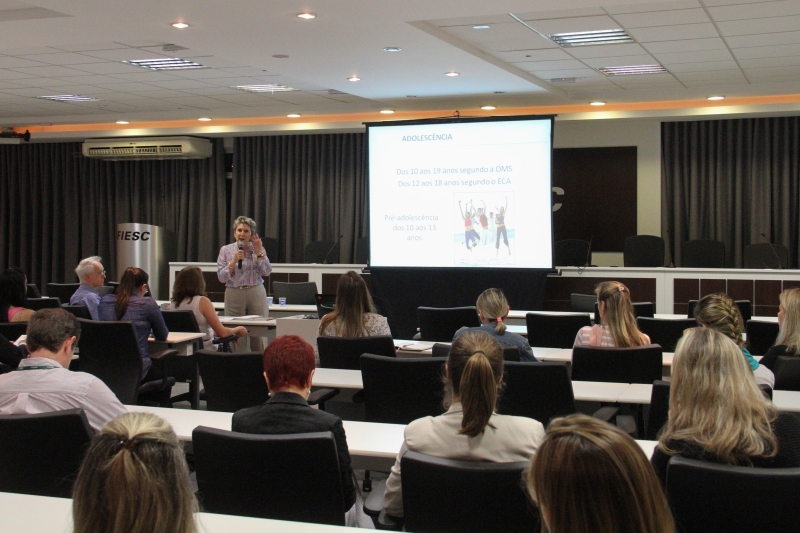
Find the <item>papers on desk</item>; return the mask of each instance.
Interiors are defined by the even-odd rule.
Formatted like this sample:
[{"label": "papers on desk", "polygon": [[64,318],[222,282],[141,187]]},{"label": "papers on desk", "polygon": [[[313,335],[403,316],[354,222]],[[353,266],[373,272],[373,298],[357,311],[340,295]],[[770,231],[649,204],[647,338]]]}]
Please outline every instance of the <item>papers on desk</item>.
[{"label": "papers on desk", "polygon": [[264,320],[265,318],[261,315],[246,315],[241,317],[227,316],[220,316],[219,319],[221,323],[225,323],[233,321],[246,320]]},{"label": "papers on desk", "polygon": [[407,344],[403,344],[399,346],[399,349],[406,351],[413,352],[421,352],[431,350],[433,346],[433,343],[411,343]]}]

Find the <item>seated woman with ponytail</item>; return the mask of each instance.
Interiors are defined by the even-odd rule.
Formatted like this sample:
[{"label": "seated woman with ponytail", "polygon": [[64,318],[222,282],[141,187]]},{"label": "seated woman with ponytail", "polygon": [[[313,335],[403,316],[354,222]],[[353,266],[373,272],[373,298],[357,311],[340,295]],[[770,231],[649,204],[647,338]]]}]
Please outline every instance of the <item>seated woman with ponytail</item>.
[{"label": "seated woman with ponytail", "polygon": [[463,327],[455,333],[453,341],[467,331],[484,331],[493,337],[503,346],[516,347],[519,351],[521,361],[530,362],[537,362],[532,350],[527,340],[522,336],[506,331],[507,327],[504,321],[509,312],[510,308],[502,290],[495,288],[486,289],[478,298],[476,304],[481,326],[479,327]]},{"label": "seated woman with ponytail", "polygon": [[503,374],[503,354],[499,343],[484,331],[470,331],[461,335],[453,342],[445,369],[445,405],[449,409],[438,417],[427,417],[413,421],[406,428],[404,441],[386,484],[384,509],[389,516],[403,517],[401,474],[401,457],[409,450],[438,457],[462,460],[497,462],[527,461],[533,456],[544,437],[544,428],[540,422],[529,418],[495,414],[498,390]]},{"label": "seated woman with ponytail", "polygon": [[602,324],[580,328],[573,346],[615,347],[620,348],[643,346],[651,343],[650,338],[639,330],[634,313],[629,289],[622,283],[615,281],[605,281],[597,285],[595,292],[598,298],[598,309]]}]

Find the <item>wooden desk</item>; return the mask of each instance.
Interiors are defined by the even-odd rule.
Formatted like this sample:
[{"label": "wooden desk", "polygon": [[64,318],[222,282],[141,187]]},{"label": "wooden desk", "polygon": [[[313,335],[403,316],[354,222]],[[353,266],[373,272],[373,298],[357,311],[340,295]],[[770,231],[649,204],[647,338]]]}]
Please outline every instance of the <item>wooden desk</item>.
[{"label": "wooden desk", "polygon": [[[632,403],[645,405],[649,405],[651,399],[652,385],[644,384],[630,384],[626,390],[621,393],[617,401],[621,403]],[[775,390],[773,393],[773,403],[779,411],[788,412],[800,412],[800,391],[793,391]]]},{"label": "wooden desk", "polygon": [[[403,442],[405,425],[372,423],[351,421],[343,421],[353,468],[381,471],[389,471]],[[126,406],[129,412],[150,412],[167,420],[172,426],[181,441],[191,442],[193,428],[204,426],[230,431],[231,427],[232,413],[162,408],[143,406]]]},{"label": "wooden desk", "polygon": [[529,313],[533,313],[551,315],[572,315],[578,313],[587,315],[592,321],[594,318],[594,313],[569,312],[565,311],[549,311],[539,310],[535,311],[517,310],[510,310],[508,315],[505,320],[506,324],[513,325],[526,326],[526,315]]},{"label": "wooden desk", "polygon": [[243,319],[240,317],[229,317],[221,316],[220,320],[223,325],[227,327],[234,327],[243,326],[247,329],[250,336],[261,337],[274,338],[274,334],[276,327],[276,318],[263,318]]},{"label": "wooden desk", "polygon": [[152,353],[167,349],[178,349],[179,355],[186,356],[191,356],[194,352],[195,341],[204,337],[205,333],[169,332],[168,336],[166,341],[158,341],[152,338],[147,339],[149,340],[148,348],[150,353]]}]

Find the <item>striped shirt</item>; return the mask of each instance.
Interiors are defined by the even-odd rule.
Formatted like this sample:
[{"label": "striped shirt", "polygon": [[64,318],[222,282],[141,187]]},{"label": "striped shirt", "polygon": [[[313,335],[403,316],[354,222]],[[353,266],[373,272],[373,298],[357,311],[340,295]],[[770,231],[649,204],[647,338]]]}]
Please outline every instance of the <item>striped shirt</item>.
[{"label": "striped shirt", "polygon": [[218,269],[218,279],[228,287],[254,286],[265,283],[262,276],[269,276],[272,270],[271,264],[268,257],[265,256],[259,263],[252,242],[249,242],[245,248],[245,257],[242,261],[242,268],[235,267],[233,274],[230,273],[228,266],[238,251],[238,243],[233,243],[223,246],[220,250],[217,263]]},{"label": "striped shirt", "polygon": [[[591,341],[592,327],[602,327],[602,336],[599,345],[595,344],[594,346],[607,347],[616,347],[616,345],[609,328],[604,326],[584,326],[579,331],[574,342],[574,346],[592,346]],[[649,336],[642,334],[646,342],[643,344],[650,344],[650,340]]]}]

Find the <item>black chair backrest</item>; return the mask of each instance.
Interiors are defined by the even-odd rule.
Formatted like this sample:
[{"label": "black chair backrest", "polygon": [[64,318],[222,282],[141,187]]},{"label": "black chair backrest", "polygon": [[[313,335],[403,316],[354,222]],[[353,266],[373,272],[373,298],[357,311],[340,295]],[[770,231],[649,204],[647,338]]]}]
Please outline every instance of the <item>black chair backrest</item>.
[{"label": "black chair backrest", "polygon": [[68,305],[63,305],[62,308],[72,314],[77,318],[83,318],[81,319],[91,320],[91,316],[89,310],[86,306],[80,305]]},{"label": "black chair backrest", "polygon": [[10,341],[15,341],[22,335],[26,335],[27,326],[27,322],[18,322],[10,323],[6,322],[4,323],[0,323],[0,332],[4,337]]},{"label": "black chair backrest", "polygon": [[743,253],[745,269],[784,269],[788,268],[788,249],[784,244],[770,243],[758,243],[749,245],[745,247]]},{"label": "black chair backrest", "polygon": [[777,322],[768,322],[753,320],[746,321],[746,332],[748,349],[752,355],[764,355],[774,345],[779,333],[779,326]]},{"label": "black chair backrest", "polygon": [[503,351],[503,358],[505,362],[521,362],[520,352],[516,346],[505,346],[501,344]]},{"label": "black chair backrest", "polygon": [[685,329],[692,328],[697,326],[697,322],[694,318],[680,319],[659,319],[655,318],[639,317],[637,323],[639,330],[650,337],[652,344],[657,344],[661,346],[665,352],[674,352],[677,343],[683,335]]},{"label": "black chair backrest", "polygon": [[54,297],[44,297],[42,298],[28,298],[26,301],[26,307],[35,311],[48,308],[57,308],[61,307],[61,302],[60,298]]},{"label": "black chair backrest", "polygon": [[47,297],[58,297],[63,303],[68,304],[72,296],[80,286],[80,283],[47,283],[46,286]]},{"label": "black chair backrest", "polygon": [[279,256],[279,243],[278,239],[272,238],[262,237],[262,243],[263,249],[271,263],[280,263]]},{"label": "black chair backrest", "polygon": [[651,384],[662,377],[662,347],[658,345],[647,345],[638,347],[624,348],[612,348],[581,346],[573,347],[572,364],[572,379],[578,381],[590,381]]},{"label": "black chair backrest", "polygon": [[632,302],[634,317],[642,317],[653,318],[655,311],[655,305],[651,302]]},{"label": "black chair backrest", "polygon": [[489,531],[506,532],[539,531],[539,515],[530,502],[521,481],[522,473],[529,467],[529,462],[499,463],[464,461],[434,457],[409,450],[401,459],[403,506],[406,531],[435,532],[485,532]]},{"label": "black chair backrest", "polygon": [[38,298],[42,297],[41,293],[38,287],[35,283],[27,283],[27,289],[26,298]]},{"label": "black chair backrest", "polygon": [[451,342],[456,331],[462,327],[479,327],[480,323],[475,306],[470,306],[450,308],[417,307],[417,313],[421,340],[436,342]]},{"label": "black chair backrest", "polygon": [[270,396],[263,374],[263,357],[260,352],[240,353],[226,353],[209,350],[201,350],[196,353],[200,374],[205,390],[207,409],[213,411],[235,412],[240,409],[260,405],[266,402]]},{"label": "black chair backrest", "polygon": [[93,433],[83,410],[79,408],[32,415],[0,415],[0,492],[7,492],[66,498],[71,498],[72,485],[77,475],[84,453],[92,439]]},{"label": "black chair backrest", "polygon": [[425,416],[437,416],[444,411],[442,406],[443,394],[443,369],[446,359],[440,357],[404,358],[388,357],[366,353],[360,356],[360,361],[365,401],[366,422],[374,422],[404,424]]},{"label": "black chair backrest", "polygon": [[316,300],[315,296],[318,292],[316,282],[301,282],[297,283],[277,282],[272,282],[272,289],[275,302],[281,297],[285,297],[288,305],[316,305]]},{"label": "black chair backrest", "polygon": [[739,309],[742,316],[743,322],[745,324],[752,319],[752,305],[750,300],[735,300],[735,304]]},{"label": "black chair backrest", "polygon": [[[797,503],[797,496],[800,492],[800,468],[759,468],[718,464],[675,456],[670,459],[667,471],[666,490],[678,531],[685,533],[696,533],[716,531],[730,533],[795,531],[800,523],[800,507]],[[742,494],[765,494],[770,496],[760,499],[758,505],[742,505],[740,499]]]},{"label": "black chair backrest", "polygon": [[[515,346],[505,346],[501,344],[503,351],[503,359],[507,362],[520,362],[521,358],[519,349]],[[432,347],[432,357],[440,357],[447,358],[449,355],[451,344],[447,343],[435,343]]]},{"label": "black chair backrest", "polygon": [[192,310],[183,310],[177,309],[179,310],[162,310],[162,315],[166,326],[169,331],[195,333],[199,333],[200,329],[196,318]]},{"label": "black chair backrest", "polygon": [[542,362],[534,364],[521,362],[505,362],[504,388],[499,398],[498,412],[507,415],[523,416],[536,419],[546,426],[551,419],[558,416],[564,416],[576,412],[572,385],[565,363],[555,362]]},{"label": "black chair backrest", "polygon": [[351,369],[360,369],[360,358],[362,354],[374,354],[389,357],[395,357],[396,353],[392,336],[355,337],[353,338],[321,336],[317,338],[317,343],[321,367],[326,368]]},{"label": "black chair backrest", "polygon": [[318,314],[318,318],[321,319],[327,314],[335,310],[336,304],[336,295],[332,294],[315,294],[315,301],[317,308]]},{"label": "black chair backrest", "polygon": [[566,239],[554,243],[554,266],[577,266],[579,267],[586,266],[591,263],[590,248],[590,242],[576,239]]},{"label": "black chair backrest", "polygon": [[126,321],[111,321],[107,322],[78,319],[81,325],[80,352],[80,370],[89,373],[102,380],[124,405],[135,405],[137,401],[143,366],[142,359],[132,322]]},{"label": "black chair backrest", "polygon": [[665,244],[664,240],[660,237],[649,235],[638,235],[626,238],[624,245],[623,255],[625,267],[664,267]]},{"label": "black chair backrest", "polygon": [[364,264],[368,265],[370,258],[370,245],[369,236],[358,238],[356,244],[355,259],[354,264]]},{"label": "black chair backrest", "polygon": [[335,440],[331,432],[284,435],[260,435],[237,433],[200,426],[194,429],[192,436],[199,496],[203,510],[213,513],[339,525],[344,525],[344,498]]},{"label": "black chair backrest", "polygon": [[118,283],[109,282],[109,284],[101,286],[96,289],[98,293],[101,298],[109,294],[115,294]]},{"label": "black chair backrest", "polygon": [[447,358],[449,355],[451,344],[447,343],[435,343],[432,347],[432,357],[438,357]]},{"label": "black chair backrest", "polygon": [[338,241],[314,241],[305,246],[304,253],[304,263],[308,264],[316,263],[339,264],[340,249]]},{"label": "black chair backrest", "polygon": [[800,391],[800,357],[796,356],[779,356],[776,360],[774,367],[775,382],[774,385],[774,390],[783,390]]},{"label": "black chair backrest", "polygon": [[572,293],[570,296],[570,311],[577,312],[584,312],[591,313],[595,311],[595,307],[597,303],[597,296],[594,294],[586,294]]},{"label": "black chair backrest", "polygon": [[683,267],[688,268],[724,268],[725,264],[725,243],[716,240],[698,239],[684,242],[683,247]]},{"label": "black chair backrest", "polygon": [[651,395],[650,409],[646,429],[646,439],[651,440],[657,440],[658,433],[668,420],[669,405],[670,387],[670,383],[666,381],[656,380],[653,384]]},{"label": "black chair backrest", "polygon": [[578,331],[583,327],[592,325],[588,315],[584,313],[578,313],[566,315],[550,315],[543,313],[526,313],[526,321],[529,345],[536,347],[569,348],[573,346]]}]

